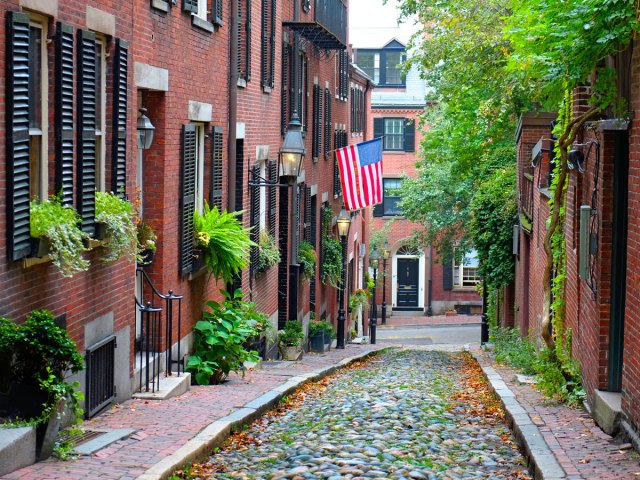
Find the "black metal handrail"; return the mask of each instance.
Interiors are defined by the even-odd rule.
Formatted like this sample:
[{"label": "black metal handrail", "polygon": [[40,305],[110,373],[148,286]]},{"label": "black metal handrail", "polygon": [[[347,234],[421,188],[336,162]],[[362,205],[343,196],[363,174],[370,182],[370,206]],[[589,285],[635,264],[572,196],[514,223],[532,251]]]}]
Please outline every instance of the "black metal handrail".
[{"label": "black metal handrail", "polygon": [[[184,373],[184,365],[180,342],[181,338],[181,304],[183,296],[177,295],[171,290],[166,295],[157,290],[142,267],[136,267],[136,280],[139,284],[140,300],[134,296],[135,307],[141,314],[140,336],[141,338],[139,347],[141,368],[144,360],[146,363],[146,391],[149,391],[149,382],[150,362],[154,360],[152,383],[151,389],[155,392],[155,378],[159,379],[160,369],[158,357],[162,349],[159,340],[162,330],[162,312],[165,313],[164,333],[165,339],[164,345],[165,359],[165,374],[171,377],[173,364],[178,364],[177,375],[181,374],[181,366]],[[173,343],[173,333],[174,315],[176,310],[173,306],[177,302],[177,358],[173,360],[171,351]],[[150,298],[145,300],[145,286],[150,287]],[[154,299],[164,303],[164,308],[154,304]],[[142,389],[142,374],[140,380],[140,389]]]},{"label": "black metal handrail", "polygon": [[337,37],[342,44],[346,46],[347,36],[347,9],[342,0],[315,0],[314,15],[315,21],[323,26],[330,32]]}]

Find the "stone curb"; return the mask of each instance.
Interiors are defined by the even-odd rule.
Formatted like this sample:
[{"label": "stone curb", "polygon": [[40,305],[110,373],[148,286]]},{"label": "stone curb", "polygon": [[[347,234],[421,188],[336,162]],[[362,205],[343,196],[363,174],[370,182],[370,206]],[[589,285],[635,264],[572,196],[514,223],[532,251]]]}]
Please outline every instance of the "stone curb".
[{"label": "stone curb", "polygon": [[291,393],[306,383],[319,380],[359,360],[370,357],[384,349],[373,349],[342,360],[338,363],[290,378],[281,385],[265,393],[229,414],[211,423],[180,448],[151,467],[144,473],[136,478],[140,480],[165,480],[176,470],[182,468],[185,464],[195,461],[204,457],[215,448],[223,444],[233,431],[240,430],[243,426],[252,422],[274,406],[285,396]]},{"label": "stone curb", "polygon": [[508,387],[499,373],[492,367],[484,362],[484,359],[474,352],[470,352],[480,365],[493,391],[499,398],[505,410],[507,419],[515,437],[528,462],[529,469],[536,480],[557,480],[566,479],[567,475],[557,460],[537,426],[532,421],[526,410],[520,405],[512,391]]}]

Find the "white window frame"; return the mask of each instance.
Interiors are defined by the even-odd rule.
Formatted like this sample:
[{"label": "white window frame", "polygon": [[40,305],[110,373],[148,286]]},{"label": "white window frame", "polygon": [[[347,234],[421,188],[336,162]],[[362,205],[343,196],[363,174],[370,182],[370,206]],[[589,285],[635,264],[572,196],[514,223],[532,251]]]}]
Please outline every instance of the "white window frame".
[{"label": "white window frame", "polygon": [[198,0],[197,3],[197,12],[193,14],[206,21],[207,21],[207,8],[208,0]]},{"label": "white window frame", "polygon": [[196,156],[197,154],[196,162],[195,183],[196,181],[195,190],[195,210],[202,214],[204,210],[204,168],[205,146],[205,123],[194,123],[196,130]]},{"label": "white window frame", "polygon": [[[383,122],[384,148],[387,151],[404,151],[405,147],[404,131],[405,119],[397,117],[384,117]],[[387,130],[387,125],[389,124],[391,132]],[[399,124],[399,130],[397,133],[395,129]],[[395,145],[398,141],[401,145]]]},{"label": "white window frame", "polygon": [[96,61],[100,63],[100,74],[96,81],[100,88],[100,104],[96,106],[96,189],[102,192],[106,190],[106,92],[106,70],[107,66],[106,57],[107,42],[105,37],[101,35],[96,35]]},{"label": "white window frame", "polygon": [[[454,249],[453,268],[453,287],[457,289],[475,289],[476,285],[481,281],[478,271],[477,255],[477,251],[473,250],[469,252],[465,253],[464,257],[461,259],[459,264],[456,263],[456,258],[455,251]],[[476,265],[469,265],[469,261],[475,261]],[[471,273],[473,273],[473,280],[469,280],[471,277]]]},{"label": "white window frame", "polygon": [[[47,48],[48,26],[48,22],[46,17],[32,13],[30,13],[30,28],[36,28],[40,29],[41,41],[40,64],[41,79],[40,83],[41,95],[41,103],[40,108],[41,112],[40,123],[40,128],[29,128],[30,144],[30,176],[36,175],[39,180],[35,191],[31,190],[29,195],[34,196],[42,200],[48,198],[48,133],[49,129],[48,120],[49,73],[48,68],[48,53]],[[36,150],[39,152],[39,158],[34,162],[32,156]],[[36,164],[37,172],[32,171],[35,162]]]}]

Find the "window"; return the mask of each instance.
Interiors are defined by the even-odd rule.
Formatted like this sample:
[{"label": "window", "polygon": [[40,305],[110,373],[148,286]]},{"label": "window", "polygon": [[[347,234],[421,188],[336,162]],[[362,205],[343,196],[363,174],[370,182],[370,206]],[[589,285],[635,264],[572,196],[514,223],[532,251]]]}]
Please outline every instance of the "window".
[{"label": "window", "polygon": [[454,254],[453,267],[453,284],[454,288],[464,288],[475,287],[477,283],[479,283],[481,279],[478,272],[478,267],[479,265],[477,255],[477,251],[473,250],[466,253],[462,259],[456,261]]},{"label": "window", "polygon": [[276,0],[262,0],[261,46],[261,83],[265,92],[270,92],[275,84],[275,46],[276,18]]},{"label": "window", "polygon": [[380,50],[358,50],[356,53],[356,63],[376,84],[378,88],[391,87],[405,87],[406,81],[402,71],[402,64],[406,57],[404,48],[400,43],[394,42],[392,47],[386,47]]},{"label": "window", "polygon": [[404,150],[404,119],[398,118],[386,118],[384,121],[384,133],[383,150]]},{"label": "window", "polygon": [[204,205],[204,156],[205,128],[205,124],[196,123],[195,126],[196,153],[195,172],[195,210],[202,213]]},{"label": "window", "polygon": [[250,81],[251,75],[251,4],[250,0],[238,0],[238,39],[237,37],[238,48],[237,65],[238,79],[246,85],[246,82]]},{"label": "window", "polygon": [[383,137],[383,150],[388,151],[394,151],[415,152],[415,123],[413,120],[404,118],[374,118],[374,138]]},{"label": "window", "polygon": [[398,178],[383,178],[383,215],[401,215],[402,213],[398,205],[401,199],[400,192],[402,183],[402,179]]},{"label": "window", "polygon": [[347,50],[340,50],[335,56],[335,69],[337,76],[336,87],[336,96],[339,100],[346,101],[348,100],[349,64],[349,59]]},{"label": "window", "polygon": [[197,4],[197,9],[195,13],[195,15],[204,20],[207,20],[207,0],[196,0]]},{"label": "window", "polygon": [[[267,187],[260,187],[259,200],[259,228],[260,232],[267,231]],[[261,161],[259,167],[259,175],[261,179],[267,179],[267,161]]]},{"label": "window", "polygon": [[29,97],[29,121],[30,195],[46,199],[48,195],[47,145],[48,119],[48,74],[46,40],[47,36],[47,24],[45,20],[32,14],[29,29]]},{"label": "window", "polygon": [[105,191],[105,162],[106,106],[106,42],[104,37],[96,36],[96,91],[95,95],[96,99],[96,187],[97,191]]}]

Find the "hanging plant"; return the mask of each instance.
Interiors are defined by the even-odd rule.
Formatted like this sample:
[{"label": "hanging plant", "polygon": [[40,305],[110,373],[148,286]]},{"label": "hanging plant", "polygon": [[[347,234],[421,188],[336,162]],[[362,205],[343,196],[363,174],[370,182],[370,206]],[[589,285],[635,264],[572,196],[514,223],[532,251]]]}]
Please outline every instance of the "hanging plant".
[{"label": "hanging plant", "polygon": [[248,265],[250,247],[256,244],[249,239],[249,229],[245,228],[237,218],[242,212],[219,212],[217,206],[212,209],[205,203],[203,215],[198,212],[194,212],[194,242],[203,252],[205,265],[210,275],[226,282],[231,282],[234,276],[239,273]]},{"label": "hanging plant", "polygon": [[267,270],[280,262],[281,257],[275,236],[271,236],[268,232],[261,232],[258,247],[258,259],[256,267],[258,271],[262,272]]},{"label": "hanging plant", "polygon": [[340,242],[335,237],[326,237],[323,242],[322,269],[322,279],[323,284],[338,288],[340,287],[343,268],[342,249]]},{"label": "hanging plant", "polygon": [[83,257],[83,253],[88,250],[82,241],[90,239],[89,235],[82,231],[79,226],[80,218],[76,210],[71,205],[63,205],[58,197],[53,196],[48,200],[40,202],[34,199],[30,203],[30,234],[34,238],[46,239],[49,243],[49,255],[63,277],[71,277],[76,273],[88,270],[90,263]]},{"label": "hanging plant", "polygon": [[302,241],[299,246],[299,256],[298,261],[301,267],[303,275],[306,279],[310,279],[315,276],[316,266],[316,254],[314,249],[310,242],[306,241]]},{"label": "hanging plant", "polygon": [[123,198],[109,192],[96,192],[95,196],[96,220],[104,225],[105,229],[105,234],[101,241],[102,245],[106,250],[106,255],[101,258],[104,262],[111,262],[123,258],[132,261],[136,259],[140,251],[138,244],[138,231],[135,222],[133,205]]}]

